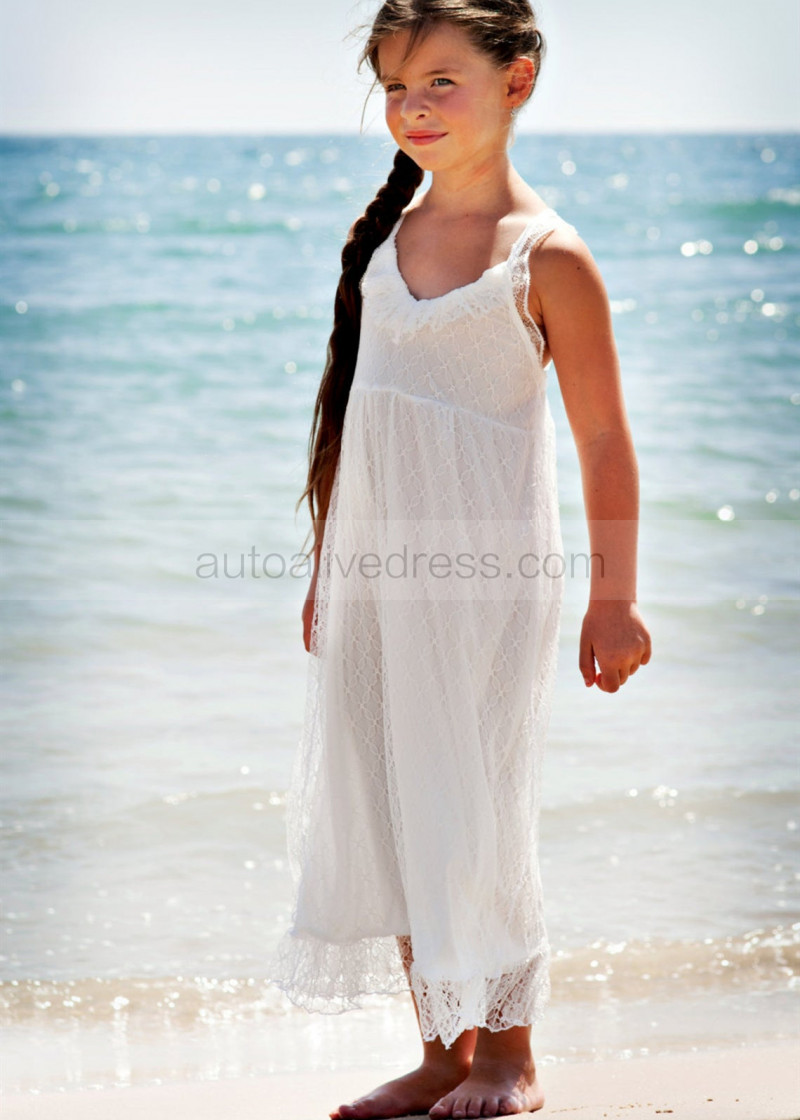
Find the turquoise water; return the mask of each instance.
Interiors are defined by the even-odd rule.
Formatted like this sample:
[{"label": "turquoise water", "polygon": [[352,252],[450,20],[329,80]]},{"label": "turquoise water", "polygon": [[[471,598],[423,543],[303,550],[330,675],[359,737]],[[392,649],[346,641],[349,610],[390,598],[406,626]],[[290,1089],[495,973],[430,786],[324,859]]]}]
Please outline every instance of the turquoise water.
[{"label": "turquoise water", "polygon": [[[328,334],[342,238],[384,177],[393,149],[356,137],[0,139],[0,465],[2,524],[2,855],[4,868],[0,1013],[7,1037],[6,1087],[56,1087],[214,1076],[355,1062],[389,1063],[416,1044],[407,998],[370,1000],[364,1013],[314,1018],[288,1007],[263,973],[265,955],[288,920],[290,889],[285,858],[284,795],[303,710],[306,662],[300,619],[309,573],[297,560],[309,522],[294,506],[306,480],[306,442]],[[587,588],[578,577],[567,586],[558,684],[546,766],[541,855],[554,962],[554,998],[539,1046],[551,1059],[773,1037],[792,1031],[799,934],[797,681],[800,364],[800,141],[798,135],[519,137],[512,154],[519,172],[582,234],[599,263],[609,291],[641,477],[640,605],[653,635],[654,660],[614,697],[583,688],[576,648]],[[565,549],[585,548],[577,458],[551,366]],[[216,575],[198,569],[210,553],[220,563]]]}]

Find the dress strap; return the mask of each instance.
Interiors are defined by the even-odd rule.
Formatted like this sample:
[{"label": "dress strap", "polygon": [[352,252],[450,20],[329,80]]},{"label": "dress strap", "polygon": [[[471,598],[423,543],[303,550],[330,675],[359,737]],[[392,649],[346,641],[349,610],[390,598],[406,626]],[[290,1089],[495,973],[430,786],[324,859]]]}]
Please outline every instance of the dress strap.
[{"label": "dress strap", "polygon": [[546,348],[546,343],[541,331],[530,313],[529,306],[530,282],[529,260],[532,249],[557,228],[564,227],[575,230],[575,227],[566,222],[555,210],[549,208],[537,215],[529,222],[513,246],[508,260],[515,304],[541,362]]}]

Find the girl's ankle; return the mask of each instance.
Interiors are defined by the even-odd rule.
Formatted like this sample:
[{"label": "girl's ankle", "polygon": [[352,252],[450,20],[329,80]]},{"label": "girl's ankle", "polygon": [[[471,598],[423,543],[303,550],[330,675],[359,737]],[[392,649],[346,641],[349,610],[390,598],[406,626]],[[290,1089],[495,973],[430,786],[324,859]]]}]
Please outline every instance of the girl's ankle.
[{"label": "girl's ankle", "polygon": [[444,1073],[451,1074],[459,1074],[466,1077],[470,1071],[473,1060],[471,1056],[442,1054],[425,1054],[420,1068],[432,1073],[440,1074]]},{"label": "girl's ankle", "polygon": [[482,1034],[478,1040],[473,1057],[473,1061],[486,1064],[497,1063],[506,1064],[510,1062],[526,1069],[535,1070],[535,1060],[529,1041],[521,1039],[509,1039],[505,1031],[490,1035]]}]

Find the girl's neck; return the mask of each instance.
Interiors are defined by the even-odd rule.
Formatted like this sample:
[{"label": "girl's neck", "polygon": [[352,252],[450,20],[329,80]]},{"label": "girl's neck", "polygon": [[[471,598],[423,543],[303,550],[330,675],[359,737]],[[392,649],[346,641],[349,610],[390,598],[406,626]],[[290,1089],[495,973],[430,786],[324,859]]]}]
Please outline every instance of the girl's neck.
[{"label": "girl's neck", "polygon": [[499,156],[492,157],[481,164],[468,167],[455,167],[433,172],[431,186],[422,198],[421,208],[445,221],[479,217],[494,218],[505,215],[521,201],[526,185],[514,168],[506,152]]}]

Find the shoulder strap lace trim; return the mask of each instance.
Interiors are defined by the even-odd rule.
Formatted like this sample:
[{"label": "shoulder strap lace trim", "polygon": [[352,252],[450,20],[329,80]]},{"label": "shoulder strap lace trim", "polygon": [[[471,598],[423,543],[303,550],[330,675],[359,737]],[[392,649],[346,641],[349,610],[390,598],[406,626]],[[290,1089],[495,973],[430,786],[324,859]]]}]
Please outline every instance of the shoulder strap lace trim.
[{"label": "shoulder strap lace trim", "polygon": [[512,249],[508,262],[515,305],[541,363],[546,346],[546,340],[529,310],[530,282],[530,269],[529,264],[531,251],[558,227],[567,228],[577,232],[574,226],[567,222],[553,210],[549,209],[536,216],[528,225]]}]

